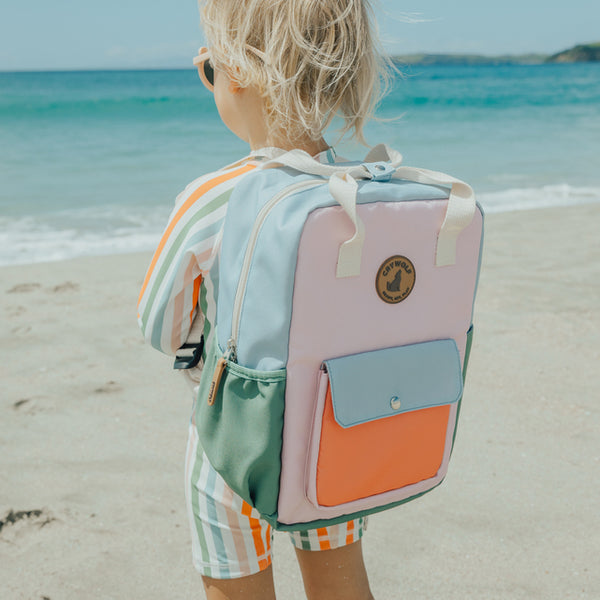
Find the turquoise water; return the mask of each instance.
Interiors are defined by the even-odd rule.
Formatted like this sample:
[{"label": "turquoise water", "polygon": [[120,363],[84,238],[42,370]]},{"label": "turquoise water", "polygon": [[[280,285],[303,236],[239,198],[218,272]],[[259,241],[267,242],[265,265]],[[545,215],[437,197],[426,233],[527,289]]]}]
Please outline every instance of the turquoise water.
[{"label": "turquoise water", "polygon": [[[248,148],[221,124],[210,93],[200,84],[195,71],[173,71],[0,73],[0,264],[54,260],[84,254],[100,254],[151,249],[156,243],[177,194],[191,179],[243,156]],[[446,171],[471,183],[488,212],[600,201],[600,64],[524,66],[408,67],[379,108],[378,116],[394,121],[370,123],[365,133],[370,144],[384,141],[404,154],[406,164]],[[360,158],[367,150],[348,143],[339,143],[338,152],[351,158]],[[334,130],[325,137],[331,144],[336,138]]]}]

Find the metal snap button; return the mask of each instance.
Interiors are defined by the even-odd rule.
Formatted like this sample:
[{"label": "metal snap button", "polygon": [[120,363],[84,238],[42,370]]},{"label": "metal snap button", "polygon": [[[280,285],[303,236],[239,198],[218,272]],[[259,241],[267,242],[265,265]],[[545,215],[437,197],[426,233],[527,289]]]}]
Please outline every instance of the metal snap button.
[{"label": "metal snap button", "polygon": [[400,409],[401,405],[401,401],[397,396],[393,396],[390,401],[391,409],[396,410]]}]

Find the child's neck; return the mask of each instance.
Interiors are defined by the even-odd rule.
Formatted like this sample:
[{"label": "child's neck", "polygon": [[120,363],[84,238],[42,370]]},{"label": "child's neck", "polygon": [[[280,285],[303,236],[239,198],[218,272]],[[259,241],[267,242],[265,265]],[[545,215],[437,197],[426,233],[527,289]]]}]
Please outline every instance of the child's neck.
[{"label": "child's neck", "polygon": [[292,141],[279,138],[280,139],[276,139],[257,141],[250,141],[251,150],[257,150],[266,147],[276,147],[285,150],[299,149],[304,151],[313,156],[314,156],[328,149],[330,147],[323,138],[316,140],[312,140],[308,139]]}]

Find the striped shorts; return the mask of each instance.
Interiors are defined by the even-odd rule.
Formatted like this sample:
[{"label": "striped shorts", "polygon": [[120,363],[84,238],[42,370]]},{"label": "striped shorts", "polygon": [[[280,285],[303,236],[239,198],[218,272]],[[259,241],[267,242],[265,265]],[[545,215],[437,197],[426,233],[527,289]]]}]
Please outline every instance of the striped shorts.
[{"label": "striped shorts", "polygon": [[[192,538],[193,565],[204,576],[217,579],[231,579],[251,575],[267,568],[273,559],[271,551],[273,534],[271,526],[260,518],[259,513],[232,490],[212,467],[198,442],[198,434],[195,425],[190,423],[185,470],[186,502]],[[360,518],[345,523],[302,532],[292,532],[290,536],[293,544],[297,549],[318,551],[338,548],[358,541],[366,529],[366,518]]]}]

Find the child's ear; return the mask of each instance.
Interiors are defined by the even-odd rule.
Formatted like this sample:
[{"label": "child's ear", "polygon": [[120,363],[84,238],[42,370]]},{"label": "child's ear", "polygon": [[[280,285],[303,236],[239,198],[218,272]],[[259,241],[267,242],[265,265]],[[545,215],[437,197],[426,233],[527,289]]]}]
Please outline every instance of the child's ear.
[{"label": "child's ear", "polygon": [[240,92],[242,88],[241,87],[236,81],[232,80],[230,80],[229,87],[229,92],[232,94],[236,94]]},{"label": "child's ear", "polygon": [[237,66],[233,68],[233,73],[228,74],[230,82],[228,88],[230,93],[235,94],[239,93],[242,89],[239,83],[238,84],[239,80],[238,76],[241,70]]}]

